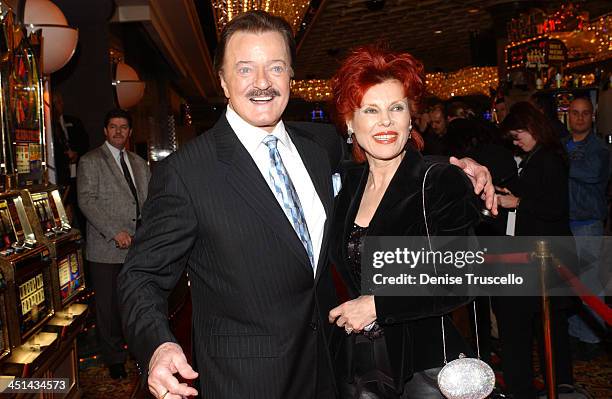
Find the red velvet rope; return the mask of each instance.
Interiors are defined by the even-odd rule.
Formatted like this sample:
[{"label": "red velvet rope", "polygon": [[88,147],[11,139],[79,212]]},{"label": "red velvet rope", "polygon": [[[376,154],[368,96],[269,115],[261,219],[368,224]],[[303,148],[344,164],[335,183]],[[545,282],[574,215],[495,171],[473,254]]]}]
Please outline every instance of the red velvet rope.
[{"label": "red velvet rope", "polygon": [[612,309],[598,297],[593,295],[589,290],[568,268],[561,264],[559,264],[556,269],[561,276],[569,283],[572,288],[585,304],[601,317],[607,324],[612,326]]},{"label": "red velvet rope", "polygon": [[484,255],[485,263],[505,263],[522,264],[526,264],[531,263],[532,259],[531,257],[531,253],[525,252],[519,253],[494,254]]},{"label": "red velvet rope", "polygon": [[[612,326],[612,309],[598,297],[593,294],[568,268],[563,265],[559,264],[556,269],[559,274],[568,282],[571,287],[586,305],[603,319],[607,324]],[[520,253],[490,254],[484,255],[485,263],[502,263],[525,264],[532,262],[531,253],[525,252]]]}]

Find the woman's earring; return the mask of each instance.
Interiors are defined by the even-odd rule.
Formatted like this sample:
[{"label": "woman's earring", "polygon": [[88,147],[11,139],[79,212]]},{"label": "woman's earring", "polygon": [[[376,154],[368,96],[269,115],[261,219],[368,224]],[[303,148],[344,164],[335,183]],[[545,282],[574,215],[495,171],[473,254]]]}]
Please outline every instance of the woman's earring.
[{"label": "woman's earring", "polygon": [[410,139],[412,135],[411,133],[412,131],[412,125],[409,125],[408,131],[409,131],[408,135],[408,139]]},{"label": "woman's earring", "polygon": [[352,144],[353,142],[352,136],[354,132],[353,131],[353,130],[349,128],[347,132],[348,132],[348,136],[346,141],[348,145],[349,144]]}]

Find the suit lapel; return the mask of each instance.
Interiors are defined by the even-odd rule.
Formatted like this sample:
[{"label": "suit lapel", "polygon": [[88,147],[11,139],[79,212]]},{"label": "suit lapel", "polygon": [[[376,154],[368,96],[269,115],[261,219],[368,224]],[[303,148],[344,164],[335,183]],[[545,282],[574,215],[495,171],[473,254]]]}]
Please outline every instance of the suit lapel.
[{"label": "suit lapel", "polygon": [[[391,181],[376,211],[371,220],[368,232],[369,235],[380,235],[381,231],[386,235],[402,234],[403,230],[403,226],[409,221],[405,220],[397,220],[398,217],[405,219],[404,211],[406,210],[407,206],[399,206],[399,202],[406,203],[415,199],[416,194],[420,200],[421,187],[424,170],[424,164],[422,156],[414,150],[408,149],[403,159]],[[414,204],[421,210],[422,208],[420,201]]]},{"label": "suit lapel", "polygon": [[317,261],[317,271],[315,281],[319,278],[324,267],[327,263],[327,258],[325,255],[325,244],[327,241],[331,223],[333,207],[333,194],[331,180],[331,169],[327,162],[320,161],[328,158],[322,157],[323,149],[319,147],[316,143],[301,135],[297,132],[295,128],[287,127],[287,130],[313,183],[315,190],[322,203],[326,215],[326,219],[319,258]]},{"label": "suit lapel", "polygon": [[215,137],[219,161],[227,165],[226,180],[233,189],[265,224],[266,224],[282,239],[310,273],[312,273],[312,268],[306,252],[302,244],[284,213],[249,153],[240,142],[238,138],[231,128],[224,115],[215,126],[212,133]]},{"label": "suit lapel", "polygon": [[125,178],[122,172],[116,162],[111,152],[108,148],[106,144],[102,144],[101,148],[104,159],[108,167],[111,171],[114,177],[119,183],[119,185],[125,189],[127,193],[131,194],[129,187]]}]

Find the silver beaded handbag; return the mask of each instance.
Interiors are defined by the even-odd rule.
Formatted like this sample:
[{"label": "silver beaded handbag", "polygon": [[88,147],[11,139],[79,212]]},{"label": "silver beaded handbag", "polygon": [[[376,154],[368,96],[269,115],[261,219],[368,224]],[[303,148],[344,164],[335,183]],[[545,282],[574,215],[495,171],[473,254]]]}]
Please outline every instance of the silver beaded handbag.
[{"label": "silver beaded handbag", "polygon": [[[437,378],[440,391],[447,399],[483,399],[490,395],[495,385],[495,375],[491,367],[486,363],[480,359],[480,354],[476,308],[475,302],[473,302],[474,308],[475,336],[476,336],[477,358],[468,358],[464,354],[460,354],[458,359],[447,362],[446,343],[444,321],[444,316],[441,316],[442,341],[443,345],[444,366],[439,373]],[[435,166],[441,164],[432,164],[426,171],[423,179],[422,188],[422,205],[429,250],[433,252],[427,220],[425,197],[425,181],[430,170]],[[437,275],[436,265],[434,261],[434,270]]]}]

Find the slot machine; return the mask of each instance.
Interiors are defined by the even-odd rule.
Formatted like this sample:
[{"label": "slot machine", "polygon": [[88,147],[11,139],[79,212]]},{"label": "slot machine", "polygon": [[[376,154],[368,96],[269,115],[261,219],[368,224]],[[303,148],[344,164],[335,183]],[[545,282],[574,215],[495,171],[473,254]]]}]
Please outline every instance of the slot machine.
[{"label": "slot machine", "polygon": [[3,279],[4,291],[3,300],[7,318],[6,322],[11,352],[0,364],[0,370],[6,374],[25,377],[34,375],[53,355],[59,342],[57,333],[43,331],[44,326],[54,317],[51,272],[51,260],[49,248],[37,241],[28,214],[33,210],[27,209],[19,193],[15,192],[7,192],[0,195],[0,269]]},{"label": "slot machine", "polygon": [[71,227],[63,205],[59,191],[53,186],[48,186],[32,192],[24,190],[23,195],[28,196],[36,215],[38,222],[34,229],[41,242],[49,247],[52,260],[52,276],[54,292],[54,309],[68,311],[79,295],[85,288],[85,282],[83,262],[81,233]]},{"label": "slot machine", "polygon": [[4,2],[0,2],[0,112],[2,145],[0,155],[0,225],[0,315],[2,304],[6,310],[6,328],[10,351],[0,362],[0,375],[19,377],[70,378],[70,392],[63,397],[79,397],[76,336],[83,326],[87,305],[72,304],[84,286],[84,279],[78,231],[71,229],[57,189],[46,184],[46,163],[42,78],[39,64],[40,32],[28,33],[23,25],[17,22],[13,10],[6,10]]}]

